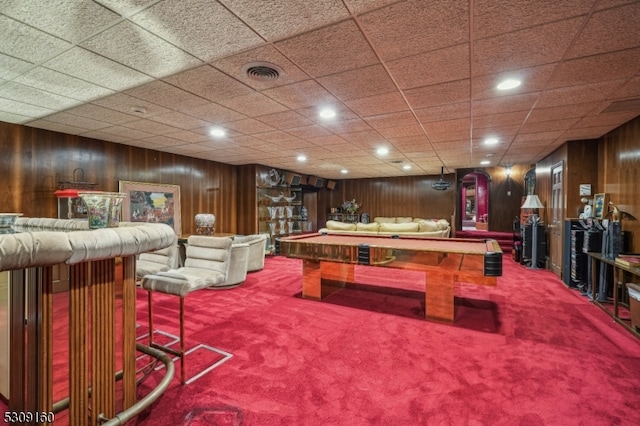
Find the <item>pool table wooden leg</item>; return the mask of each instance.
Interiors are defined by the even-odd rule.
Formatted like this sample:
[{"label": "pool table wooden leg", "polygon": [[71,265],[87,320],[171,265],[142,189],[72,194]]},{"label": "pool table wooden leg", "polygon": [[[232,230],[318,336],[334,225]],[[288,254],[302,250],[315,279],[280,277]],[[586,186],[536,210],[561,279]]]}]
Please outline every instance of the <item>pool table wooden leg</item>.
[{"label": "pool table wooden leg", "polygon": [[426,274],[425,299],[425,316],[427,319],[447,322],[454,322],[454,276],[451,272],[429,271]]},{"label": "pool table wooden leg", "polygon": [[308,299],[321,300],[321,266],[319,261],[304,259],[303,264],[302,291],[302,297]]}]

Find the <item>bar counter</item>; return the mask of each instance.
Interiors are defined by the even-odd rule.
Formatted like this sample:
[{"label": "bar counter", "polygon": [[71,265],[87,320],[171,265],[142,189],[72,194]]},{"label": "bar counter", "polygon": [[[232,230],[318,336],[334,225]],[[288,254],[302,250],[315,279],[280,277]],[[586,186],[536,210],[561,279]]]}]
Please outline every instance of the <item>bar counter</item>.
[{"label": "bar counter", "polygon": [[[104,424],[121,424],[143,408],[136,395],[136,358],[140,345],[136,345],[136,300],[135,263],[137,254],[169,247],[177,236],[169,225],[122,222],[117,228],[89,229],[87,220],[72,220],[41,218],[18,218],[10,233],[0,234],[0,271],[9,271],[9,342],[10,348],[9,411],[23,413],[53,413],[59,402],[53,401],[53,267],[66,263],[69,269],[69,306],[68,310],[69,338],[69,394],[63,406],[68,407],[69,425]],[[168,361],[165,378],[152,394],[141,399],[147,406],[165,390],[173,374],[173,365]],[[116,263],[120,268],[120,259],[122,268],[119,277],[122,305],[119,315],[116,309]],[[121,325],[121,336],[116,336],[116,323]],[[116,377],[121,377],[121,388],[116,389]],[[40,424],[44,422],[33,420],[21,424]],[[122,371],[116,371],[116,364],[122,364]],[[122,345],[116,349],[116,340]]]}]

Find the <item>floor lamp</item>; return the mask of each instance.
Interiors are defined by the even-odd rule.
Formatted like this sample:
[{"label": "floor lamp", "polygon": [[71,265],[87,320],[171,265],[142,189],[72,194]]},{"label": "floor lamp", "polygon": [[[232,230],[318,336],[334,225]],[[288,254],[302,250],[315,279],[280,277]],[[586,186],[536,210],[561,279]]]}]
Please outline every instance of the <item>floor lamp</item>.
[{"label": "floor lamp", "polygon": [[[538,225],[540,221],[538,215],[534,213],[529,216],[529,220],[531,224],[532,230],[532,249],[531,264],[530,269],[539,269],[537,265],[537,237],[538,239],[537,231]],[[539,209],[544,207],[537,195],[527,195],[526,199],[524,203],[521,207],[523,209]]]}]

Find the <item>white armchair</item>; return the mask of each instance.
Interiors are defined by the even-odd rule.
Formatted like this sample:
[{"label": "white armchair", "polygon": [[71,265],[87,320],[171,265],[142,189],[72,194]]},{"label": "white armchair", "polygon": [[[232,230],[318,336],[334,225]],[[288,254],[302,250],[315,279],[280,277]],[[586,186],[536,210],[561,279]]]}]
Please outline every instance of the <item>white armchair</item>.
[{"label": "white armchair", "polygon": [[239,236],[234,237],[234,244],[239,243],[244,243],[249,245],[248,263],[247,272],[258,271],[264,268],[264,264],[266,251],[266,247],[268,236],[267,234],[253,234],[255,235]]}]

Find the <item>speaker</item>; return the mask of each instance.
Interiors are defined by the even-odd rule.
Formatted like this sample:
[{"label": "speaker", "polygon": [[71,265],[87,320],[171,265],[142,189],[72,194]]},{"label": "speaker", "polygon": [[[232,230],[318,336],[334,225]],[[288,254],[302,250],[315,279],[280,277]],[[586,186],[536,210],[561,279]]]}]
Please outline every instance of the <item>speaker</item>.
[{"label": "speaker", "polygon": [[324,179],[314,176],[310,176],[308,179],[308,184],[312,186],[319,187],[323,187],[324,185]]},{"label": "speaker", "polygon": [[336,182],[331,180],[328,180],[327,183],[327,188],[331,190],[334,190],[336,186]]},{"label": "speaker", "polygon": [[286,173],[286,175],[285,179],[287,184],[292,186],[296,186],[300,185],[301,176],[296,174],[290,173]]}]

